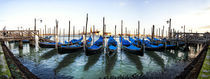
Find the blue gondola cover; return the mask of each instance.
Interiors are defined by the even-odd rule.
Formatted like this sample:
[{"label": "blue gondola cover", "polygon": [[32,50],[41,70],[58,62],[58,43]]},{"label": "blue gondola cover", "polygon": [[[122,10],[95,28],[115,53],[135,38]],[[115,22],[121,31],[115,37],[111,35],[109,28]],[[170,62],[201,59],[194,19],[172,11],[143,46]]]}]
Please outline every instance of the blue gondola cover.
[{"label": "blue gondola cover", "polygon": [[142,48],[139,48],[133,45],[131,45],[127,47],[126,48],[134,50],[140,50]]}]

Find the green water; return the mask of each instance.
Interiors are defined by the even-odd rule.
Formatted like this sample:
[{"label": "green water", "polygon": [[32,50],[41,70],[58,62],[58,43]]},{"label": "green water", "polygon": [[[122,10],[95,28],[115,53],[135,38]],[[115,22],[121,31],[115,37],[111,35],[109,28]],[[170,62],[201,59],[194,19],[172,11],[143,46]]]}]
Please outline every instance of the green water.
[{"label": "green water", "polygon": [[111,76],[130,75],[137,73],[138,74],[142,74],[146,76],[155,76],[150,74],[150,73],[157,72],[167,72],[161,75],[166,76],[170,78],[173,78],[182,71],[185,66],[194,58],[195,58],[198,53],[196,53],[198,47],[190,47],[190,51],[175,50],[155,51],[145,51],[143,56],[139,56],[128,53],[120,50],[120,46],[118,46],[118,50],[117,54],[110,57],[103,52],[100,53],[102,54],[97,54],[89,56],[86,56],[84,52],[82,50],[77,52],[64,54],[58,54],[56,49],[50,48],[34,48],[29,46],[29,44],[24,44],[23,49],[19,49],[18,47],[18,43],[11,43],[6,45],[11,49],[13,53],[22,63],[24,65],[33,73],[42,79],[50,79],[54,78],[63,79],[72,79],[70,78],[79,79],[93,79],[107,76]]}]

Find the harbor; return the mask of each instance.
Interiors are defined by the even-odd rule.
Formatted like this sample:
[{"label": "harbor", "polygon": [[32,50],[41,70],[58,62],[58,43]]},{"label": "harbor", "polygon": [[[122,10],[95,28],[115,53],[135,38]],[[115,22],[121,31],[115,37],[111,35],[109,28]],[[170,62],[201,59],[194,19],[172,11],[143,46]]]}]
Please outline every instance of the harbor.
[{"label": "harbor", "polygon": [[[141,8],[144,12],[141,14],[137,10],[142,6],[150,8],[148,4],[152,3],[157,7],[161,8],[163,6],[157,6],[156,5],[165,4],[165,2],[161,3],[157,2],[143,1],[142,5],[133,4],[136,1],[128,1],[120,2],[119,6],[113,5],[107,6],[110,10],[109,12],[108,8],[101,7],[108,3],[115,3],[119,1],[113,2],[108,1],[103,2],[95,2],[98,6],[100,3],[100,9],[89,6],[90,2],[83,2],[79,3],[72,1],[56,1],[40,3],[42,1],[19,1],[21,2],[11,1],[12,2],[21,4],[25,2],[32,5],[36,4],[40,4],[39,9],[37,7],[27,6],[34,9],[35,11],[30,10],[24,6],[20,6],[21,9],[27,9],[26,12],[27,16],[18,14],[18,9],[14,8],[17,15],[13,16],[22,16],[22,19],[14,19],[0,20],[0,37],[0,79],[209,79],[210,77],[209,63],[210,47],[210,35],[208,23],[197,17],[203,14],[195,14],[196,18],[187,18],[187,21],[184,15],[181,19],[179,13],[172,15],[157,13],[157,15],[161,15],[161,17],[154,16],[152,12],[156,12],[156,9],[147,9]],[[176,3],[166,2],[172,5],[179,5]],[[54,7],[53,10],[46,6],[48,5]],[[108,12],[107,13],[103,11],[100,14],[101,8]],[[186,5],[192,6],[195,1]],[[151,14],[147,14],[147,10],[152,11]],[[173,8],[182,11],[181,8]],[[188,14],[184,10],[182,14]],[[193,9],[194,11],[201,10],[200,9]],[[167,8],[167,12],[172,10]],[[178,1],[178,3],[187,3],[183,2]],[[184,8],[182,9],[188,11],[187,8]],[[9,5],[5,3],[4,7]],[[86,10],[82,10],[86,6]],[[51,14],[47,13],[49,12],[54,12]],[[142,16],[148,15],[146,18]],[[70,9],[70,12],[65,10]],[[119,11],[119,12],[112,11],[114,10]],[[149,15],[153,16],[152,19]],[[141,16],[142,20],[138,17]],[[9,1],[8,4],[12,4]],[[72,6],[78,6],[73,8]],[[123,14],[119,14],[120,11]]]},{"label": "harbor", "polygon": [[[18,43],[13,42],[15,43],[8,43],[8,47],[17,59],[25,66],[29,69],[31,69],[30,71],[39,77],[44,79],[47,78],[77,78],[75,79],[82,78],[97,78],[113,76],[120,76],[125,75],[127,76],[135,74],[142,75],[142,79],[143,77],[149,78],[158,77],[160,76],[166,78],[174,78],[177,76],[173,74],[180,74],[187,65],[198,55],[202,48],[202,46],[190,47],[190,51],[176,50],[153,51],[145,51],[143,56],[140,56],[126,52],[122,51],[118,47],[118,53],[112,56],[109,56],[104,52],[103,51],[99,54],[88,56],[85,55],[85,52],[81,51],[79,51],[71,53],[63,54],[59,54],[58,51],[52,48],[41,48],[37,49],[32,47],[30,47],[29,43],[23,44],[23,49],[19,49]],[[156,74],[159,76],[155,76],[151,74]],[[172,70],[175,72],[170,72]],[[98,72],[97,74],[94,72]],[[51,75],[50,77],[47,75]],[[145,76],[143,76],[144,73]],[[178,68],[179,70],[176,69]],[[129,71],[131,72],[126,72]]]},{"label": "harbor", "polygon": [[[206,33],[199,38],[202,40],[197,40],[197,42],[193,42],[196,40],[189,40],[188,38],[181,36],[185,34],[178,33],[174,33],[174,37],[180,35],[179,38],[175,37],[167,38],[165,42],[166,44],[160,42],[161,37],[157,35],[157,36],[154,35],[154,31],[152,31],[151,36],[139,36],[139,38],[144,40],[139,40],[143,44],[139,44],[138,40],[138,33],[133,36],[130,34],[121,34],[110,36],[104,34],[104,37],[94,30],[86,33],[85,32],[78,34],[51,34],[46,32],[40,33],[37,29],[37,31],[30,30],[20,31],[8,31],[8,36],[2,38],[1,46],[4,53],[9,52],[5,58],[11,58],[14,64],[15,64],[20,68],[24,67],[24,70],[19,70],[23,72],[10,71],[12,76],[7,76],[10,77],[17,78],[21,77],[25,78],[29,78],[31,77],[44,79],[48,78],[69,79],[75,78],[76,79],[80,79],[84,78],[88,79],[103,78],[131,78],[129,77],[138,78],[183,78],[187,77],[189,72],[185,73],[185,77],[181,74],[186,71],[184,70],[189,67],[207,47],[209,42],[207,38],[208,33]],[[84,51],[89,49],[83,45],[85,39],[83,38],[87,39],[86,44],[90,44],[88,47],[91,47],[90,45],[95,45],[98,40],[100,40],[102,47],[100,50],[91,51],[91,52]],[[109,43],[111,39],[116,41],[116,49],[111,49],[114,51],[110,51],[109,47]],[[126,40],[130,40],[127,42],[131,44],[132,48],[126,47],[122,45],[125,44],[126,46]],[[167,48],[168,44],[174,44],[174,46]],[[158,44],[162,44],[163,48],[161,47],[157,47]],[[150,41],[154,41],[156,42],[147,44]],[[67,51],[61,51],[63,47]],[[59,38],[57,45],[55,41]],[[190,35],[199,35],[193,33]],[[71,40],[70,43],[65,40]],[[151,38],[155,38],[155,40],[151,40]],[[153,48],[149,47],[152,44]],[[140,48],[139,51],[135,48]],[[19,73],[20,76],[15,76]],[[124,35],[122,37],[117,35]],[[35,38],[32,34],[36,35]],[[73,40],[77,39],[79,40],[74,41]],[[75,42],[75,44],[72,43]],[[30,72],[30,74],[27,73]],[[187,34],[191,33],[186,33]]]}]

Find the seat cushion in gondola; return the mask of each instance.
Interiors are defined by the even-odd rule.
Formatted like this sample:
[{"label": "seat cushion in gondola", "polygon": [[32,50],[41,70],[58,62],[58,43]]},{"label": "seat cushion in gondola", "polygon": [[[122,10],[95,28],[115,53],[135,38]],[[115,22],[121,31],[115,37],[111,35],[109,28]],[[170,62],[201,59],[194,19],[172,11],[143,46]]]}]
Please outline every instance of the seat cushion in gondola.
[{"label": "seat cushion in gondola", "polygon": [[168,47],[173,47],[177,45],[175,45],[165,45]]},{"label": "seat cushion in gondola", "polygon": [[118,48],[112,45],[108,47],[110,48],[108,49],[112,50],[116,50]]},{"label": "seat cushion in gondola", "polygon": [[68,45],[64,46],[60,46],[62,47],[60,48],[65,47],[68,48],[66,47],[70,48],[81,47],[81,45]]},{"label": "seat cushion in gondola", "polygon": [[92,45],[91,47],[88,47],[88,49],[98,49],[100,47],[96,45]]},{"label": "seat cushion in gondola", "polygon": [[117,41],[112,37],[110,37],[108,41],[108,46],[112,45],[115,46],[117,45]]},{"label": "seat cushion in gondola", "polygon": [[140,50],[142,48],[139,48],[133,45],[129,45],[131,46],[126,47],[127,49],[136,50]]},{"label": "seat cushion in gondola", "polygon": [[[41,42],[39,43],[46,44],[54,44],[55,46],[56,42]],[[63,44],[59,42],[58,42],[58,44]]]}]

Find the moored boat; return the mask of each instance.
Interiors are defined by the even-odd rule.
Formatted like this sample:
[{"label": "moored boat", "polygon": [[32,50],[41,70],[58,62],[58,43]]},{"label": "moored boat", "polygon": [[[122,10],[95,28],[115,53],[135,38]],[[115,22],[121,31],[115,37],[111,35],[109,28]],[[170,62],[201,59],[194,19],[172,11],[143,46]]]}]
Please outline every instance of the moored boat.
[{"label": "moored boat", "polygon": [[65,44],[69,44],[72,45],[76,44],[80,44],[83,39],[83,37],[82,35],[80,39],[72,39],[72,40],[68,42],[69,41],[65,41]]},{"label": "moored boat", "polygon": [[100,53],[103,48],[103,37],[101,35],[98,40],[95,42],[94,43],[92,46],[88,47],[86,47],[85,53],[87,54],[85,55],[90,55]]},{"label": "moored boat", "polygon": [[[72,45],[63,45],[59,46],[58,50],[60,54],[61,53],[70,53],[80,50],[82,50],[83,46],[83,44],[81,41],[80,43]],[[92,39],[90,36],[87,41],[86,39],[86,45],[88,46],[89,43],[91,43]]]},{"label": "moored boat", "polygon": [[145,50],[152,51],[159,50],[163,50],[164,48],[164,44],[153,45],[150,41],[146,40],[144,42],[145,46]]},{"label": "moored boat", "polygon": [[108,53],[111,54],[117,52],[117,42],[111,35],[108,40],[107,49]]},{"label": "moored boat", "polygon": [[[138,40],[138,38],[135,37],[135,39],[132,38],[129,36],[129,41],[131,41],[131,44],[133,44],[134,46],[136,46],[136,47],[141,47],[141,44],[142,44],[140,40]],[[136,39],[136,40],[135,40]]]},{"label": "moored boat", "polygon": [[29,40],[22,40],[23,43],[29,43]]},{"label": "moored boat", "polygon": [[[42,48],[55,48],[56,42],[39,42],[39,46]],[[58,42],[58,45],[61,45],[63,43]]]},{"label": "moored boat", "polygon": [[126,40],[122,37],[120,37],[120,43],[122,39],[122,44],[123,50],[124,50],[128,53],[136,54],[139,55],[143,55],[143,51],[142,47],[140,48],[133,45],[127,40]]},{"label": "moored boat", "polygon": [[59,53],[70,53],[80,50],[82,50],[83,46],[84,45],[80,45],[76,44],[74,45],[70,45],[60,46],[58,49]]}]

